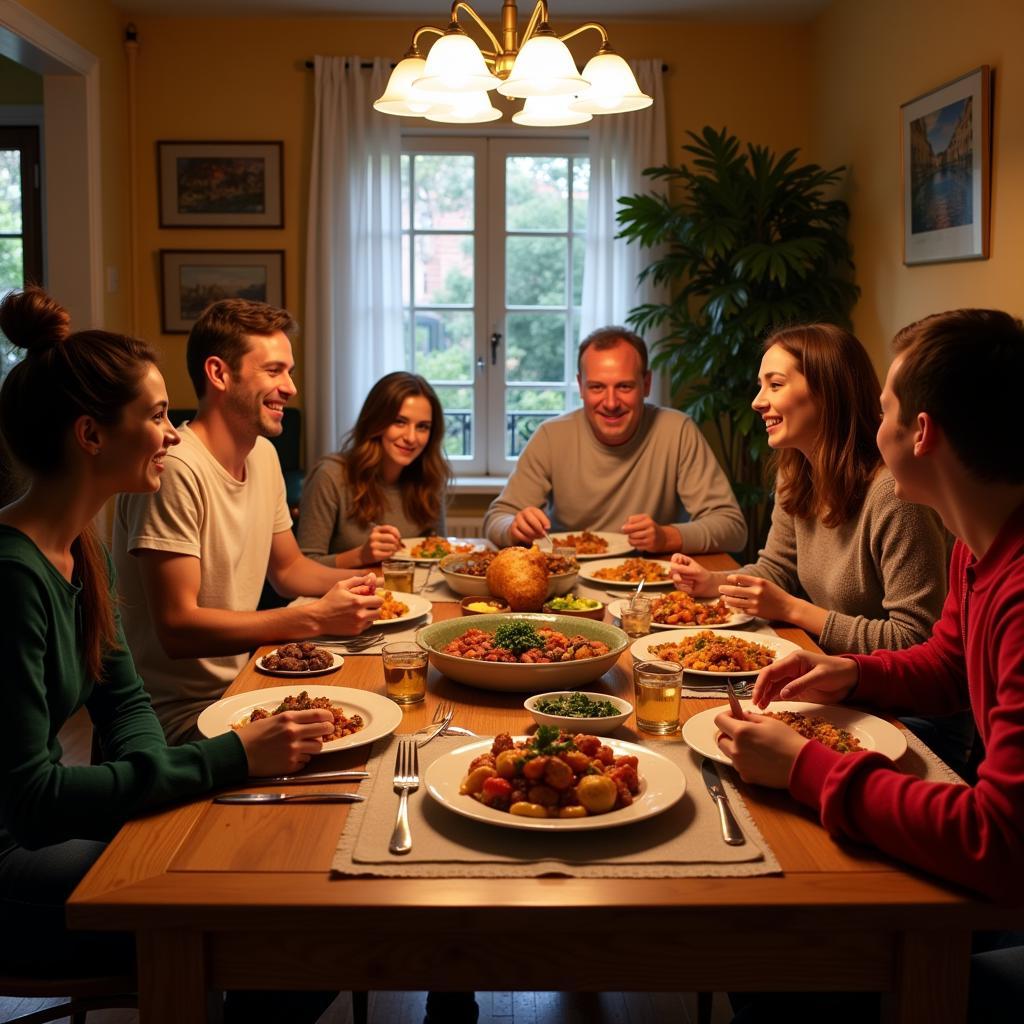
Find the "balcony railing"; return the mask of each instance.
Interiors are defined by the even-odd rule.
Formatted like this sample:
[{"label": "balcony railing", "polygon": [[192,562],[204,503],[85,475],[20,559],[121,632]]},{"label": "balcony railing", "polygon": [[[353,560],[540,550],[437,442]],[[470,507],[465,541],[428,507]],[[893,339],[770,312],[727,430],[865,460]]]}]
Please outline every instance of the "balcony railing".
[{"label": "balcony railing", "polygon": [[[506,457],[517,458],[533,434],[542,422],[560,415],[561,411],[510,411],[506,412],[505,439],[505,447]],[[467,456],[472,453],[472,410],[445,410],[446,443],[449,443],[449,454]],[[451,438],[457,439],[458,445],[453,452],[450,443]]]}]

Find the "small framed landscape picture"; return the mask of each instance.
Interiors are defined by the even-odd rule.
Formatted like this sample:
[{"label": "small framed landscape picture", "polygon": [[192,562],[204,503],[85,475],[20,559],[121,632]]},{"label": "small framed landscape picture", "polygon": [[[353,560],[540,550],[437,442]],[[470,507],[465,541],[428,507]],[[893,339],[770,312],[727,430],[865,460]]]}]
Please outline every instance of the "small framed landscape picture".
[{"label": "small framed landscape picture", "polygon": [[284,250],[251,251],[213,250],[160,250],[162,329],[164,333],[187,333],[205,308],[213,302],[228,298],[242,298],[264,302],[280,307],[284,307]]},{"label": "small framed landscape picture", "polygon": [[988,259],[989,233],[989,192],[991,169],[991,74],[989,66],[984,66],[901,106],[901,143],[904,225],[904,263],[908,265],[957,260]]},{"label": "small framed landscape picture", "polygon": [[282,142],[208,142],[162,141],[157,143],[159,218],[160,227],[253,228],[279,228],[283,226]]}]

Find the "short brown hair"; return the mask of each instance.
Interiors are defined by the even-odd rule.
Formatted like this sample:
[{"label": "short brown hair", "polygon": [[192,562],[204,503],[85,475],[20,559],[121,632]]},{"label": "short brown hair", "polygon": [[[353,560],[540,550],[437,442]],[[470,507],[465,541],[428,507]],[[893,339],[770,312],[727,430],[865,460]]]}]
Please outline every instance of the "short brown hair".
[{"label": "short brown hair", "polygon": [[1024,323],[1004,311],[968,308],[934,314],[900,329],[893,341],[893,348],[902,361],[890,385],[900,404],[900,422],[908,427],[919,412],[927,412],[940,425],[958,458],[978,477],[994,483],[1024,483],[1024,459],[1005,450],[1000,443],[1015,437],[1019,430],[1020,385],[1024,375]]},{"label": "short brown hair", "polygon": [[801,518],[819,518],[826,527],[834,528],[855,515],[862,505],[868,487],[882,460],[875,441],[880,419],[879,401],[881,389],[878,376],[863,345],[852,333],[834,324],[817,323],[785,328],[774,333],[764,342],[764,352],[777,344],[793,357],[817,406],[820,436],[809,461],[798,449],[781,449],[773,457],[778,476],[776,499],[788,514]]},{"label": "short brown hair", "polygon": [[642,366],[642,374],[646,376],[649,366],[648,349],[643,339],[637,334],[622,326],[607,326],[593,331],[584,338],[579,347],[577,364],[578,372],[582,375],[582,359],[585,352],[592,347],[599,351],[616,347],[619,343],[624,343],[635,349],[640,357]]},{"label": "short brown hair", "polygon": [[233,372],[237,372],[242,359],[248,350],[247,335],[269,336],[279,331],[292,338],[298,327],[289,311],[261,302],[235,298],[220,300],[208,306],[193,325],[188,337],[186,355],[187,367],[197,398],[202,399],[206,388],[205,362],[212,356],[220,357]]}]

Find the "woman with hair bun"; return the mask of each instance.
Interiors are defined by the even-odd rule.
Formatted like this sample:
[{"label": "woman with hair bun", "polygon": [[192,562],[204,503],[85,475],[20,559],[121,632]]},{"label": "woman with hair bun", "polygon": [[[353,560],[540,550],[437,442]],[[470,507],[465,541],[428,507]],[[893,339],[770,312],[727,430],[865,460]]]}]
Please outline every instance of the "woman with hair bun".
[{"label": "woman with hair bun", "polygon": [[[325,710],[288,713],[212,739],[169,748],[124,642],[114,600],[109,559],[91,524],[103,504],[118,491],[157,491],[165,454],[180,439],[167,418],[167,393],[152,350],[137,339],[99,330],[71,333],[67,312],[38,287],[7,295],[0,304],[0,329],[25,354],[0,387],[0,434],[25,475],[28,489],[0,511],[0,648],[3,652],[4,707],[0,720],[0,900],[4,920],[0,949],[6,971],[60,974],[131,969],[134,959],[130,935],[67,932],[64,923],[64,901],[122,824],[137,814],[256,776],[295,770],[319,750],[332,717]],[[106,760],[94,766],[65,766],[57,733],[82,706],[87,710]]]},{"label": "woman with hair bun", "polygon": [[302,553],[332,567],[345,568],[375,563],[392,556],[401,546],[403,537],[443,533],[445,494],[450,472],[443,450],[444,416],[440,401],[430,384],[421,376],[401,371],[385,375],[372,387],[340,451],[326,456],[314,467],[304,486],[297,534]]}]

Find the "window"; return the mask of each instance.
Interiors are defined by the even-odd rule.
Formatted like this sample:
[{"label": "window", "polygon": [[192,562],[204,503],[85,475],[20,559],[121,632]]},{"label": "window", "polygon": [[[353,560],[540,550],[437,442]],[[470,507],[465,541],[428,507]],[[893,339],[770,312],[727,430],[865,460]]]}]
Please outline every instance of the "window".
[{"label": "window", "polygon": [[457,474],[507,474],[540,422],[580,405],[575,380],[589,176],[585,140],[540,140],[405,138],[402,163],[403,223],[403,270],[407,366],[433,383],[445,408],[447,453]]},{"label": "window", "polygon": [[[39,130],[35,127],[0,128],[0,296],[29,282],[41,283],[42,279],[41,226],[41,204],[39,194]],[[21,357],[0,334],[0,378]]]}]

